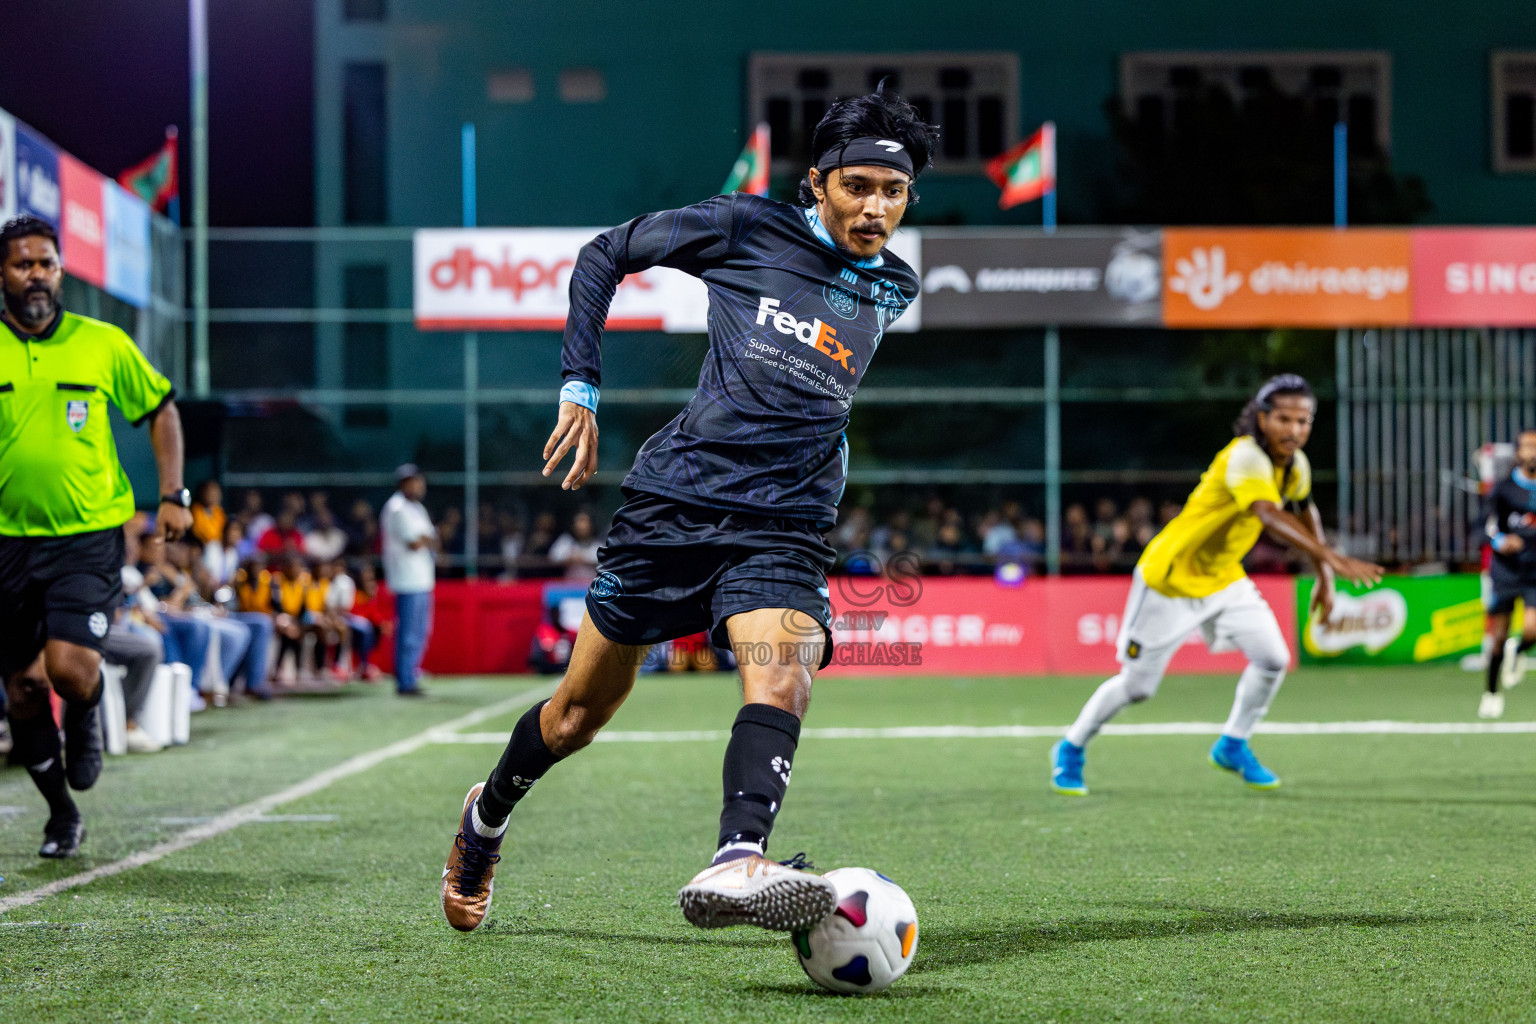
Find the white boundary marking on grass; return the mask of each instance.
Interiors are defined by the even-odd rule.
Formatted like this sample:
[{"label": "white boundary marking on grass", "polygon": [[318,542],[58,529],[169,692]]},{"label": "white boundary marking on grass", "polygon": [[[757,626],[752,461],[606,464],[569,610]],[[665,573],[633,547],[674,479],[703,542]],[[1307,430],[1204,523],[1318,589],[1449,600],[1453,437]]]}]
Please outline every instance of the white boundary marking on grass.
[{"label": "white boundary marking on grass", "polygon": [[524,706],[527,701],[547,696],[555,686],[554,682],[529,689],[381,748],[360,754],[282,790],[227,811],[170,839],[116,861],[54,881],[40,887],[0,899],[0,914],[39,902],[53,895],[146,865],[263,817],[277,807],[317,792],[340,780],[365,771],[387,760],[408,754],[431,744],[442,742],[442,736],[455,730],[471,726]]},{"label": "white boundary marking on grass", "polygon": [[[1536,721],[1488,722],[1415,722],[1380,720],[1347,722],[1275,722],[1260,724],[1258,733],[1273,735],[1373,735],[1396,734],[1438,735],[1536,734]],[[968,726],[950,725],[873,728],[806,728],[801,733],[801,739],[851,740],[856,739],[989,738],[1060,738],[1068,726]],[[697,730],[689,731],[618,731],[598,733],[596,742],[639,743],[720,742],[730,738],[728,730]],[[1219,735],[1224,724],[1215,722],[1171,722],[1104,726],[1101,734],[1127,736]],[[449,744],[505,744],[506,736],[495,733],[439,733],[432,741]]]}]

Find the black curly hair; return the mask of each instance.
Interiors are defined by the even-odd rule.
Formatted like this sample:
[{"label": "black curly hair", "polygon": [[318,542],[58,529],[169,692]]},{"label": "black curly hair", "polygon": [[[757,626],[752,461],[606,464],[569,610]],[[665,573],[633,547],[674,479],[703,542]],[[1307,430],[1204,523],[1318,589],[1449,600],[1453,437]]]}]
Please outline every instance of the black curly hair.
[{"label": "black curly hair", "polygon": [[[915,177],[931,164],[939,136],[937,127],[924,122],[918,110],[895,93],[886,93],[883,79],[873,93],[836,101],[827,111],[815,128],[812,136],[810,166],[816,166],[827,152],[856,138],[867,137],[886,138],[901,142],[912,158]],[[800,205],[806,207],[815,206],[816,199],[808,172],[799,184],[797,197]],[[918,200],[915,190],[909,189],[909,206]]]}]

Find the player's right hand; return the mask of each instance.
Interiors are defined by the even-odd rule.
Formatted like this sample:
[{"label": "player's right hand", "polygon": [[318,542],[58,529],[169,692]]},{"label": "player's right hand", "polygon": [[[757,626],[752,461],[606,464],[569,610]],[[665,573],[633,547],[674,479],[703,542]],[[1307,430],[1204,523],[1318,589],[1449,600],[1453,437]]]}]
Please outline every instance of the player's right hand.
[{"label": "player's right hand", "polygon": [[571,469],[561,485],[565,490],[576,490],[596,472],[598,431],[594,412],[573,402],[560,402],[559,417],[555,428],[543,449],[543,457],[547,460],[542,474],[549,477],[565,454],[574,448],[575,454]]},{"label": "player's right hand", "polygon": [[1373,586],[1379,582],[1384,574],[1384,568],[1376,564],[1335,553],[1329,563],[1336,575],[1354,584],[1362,586]]},{"label": "player's right hand", "polygon": [[1499,554],[1509,555],[1519,553],[1525,549],[1524,539],[1520,536],[1515,534],[1507,534],[1503,538],[1499,546]]}]

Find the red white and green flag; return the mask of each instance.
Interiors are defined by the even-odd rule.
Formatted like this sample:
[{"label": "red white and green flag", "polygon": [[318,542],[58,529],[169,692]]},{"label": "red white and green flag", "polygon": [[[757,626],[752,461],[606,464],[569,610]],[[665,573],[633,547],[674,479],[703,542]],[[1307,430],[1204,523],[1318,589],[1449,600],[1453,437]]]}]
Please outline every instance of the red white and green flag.
[{"label": "red white and green flag", "polygon": [[144,160],[120,173],[117,180],[121,186],[141,199],[158,212],[165,213],[170,205],[177,200],[179,192],[177,160],[177,129],[169,125],[163,145]]},{"label": "red white and green flag", "polygon": [[721,190],[721,194],[728,194],[739,191],[761,196],[767,195],[769,190],[770,137],[768,123],[762,122],[757,125]]},{"label": "red white and green flag", "polygon": [[986,166],[986,174],[1002,191],[998,207],[1005,209],[1036,200],[1056,189],[1055,123],[1045,122],[1038,131],[1015,147],[991,159]]}]

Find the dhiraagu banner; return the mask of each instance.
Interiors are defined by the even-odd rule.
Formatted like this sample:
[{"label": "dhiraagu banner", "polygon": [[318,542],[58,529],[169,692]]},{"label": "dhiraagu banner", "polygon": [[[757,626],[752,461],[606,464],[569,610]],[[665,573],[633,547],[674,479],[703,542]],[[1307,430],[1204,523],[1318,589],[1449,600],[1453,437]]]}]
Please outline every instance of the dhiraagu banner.
[{"label": "dhiraagu banner", "polygon": [[1388,577],[1369,591],[1341,583],[1337,589],[1332,616],[1325,623],[1308,616],[1315,579],[1307,577],[1297,579],[1297,615],[1302,641],[1301,662],[1311,664],[1413,664],[1457,657],[1479,650],[1485,621],[1479,577],[1475,573],[1418,577]]}]

